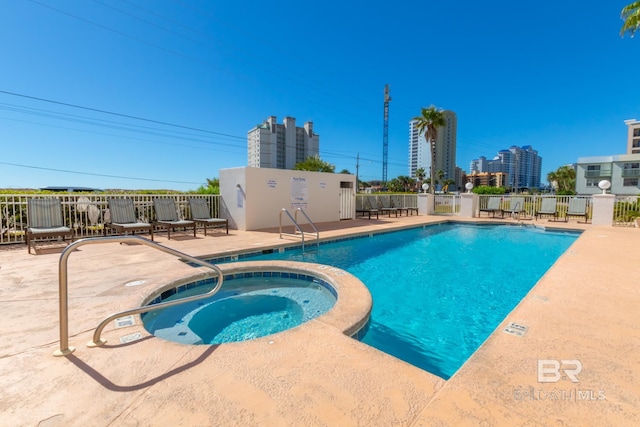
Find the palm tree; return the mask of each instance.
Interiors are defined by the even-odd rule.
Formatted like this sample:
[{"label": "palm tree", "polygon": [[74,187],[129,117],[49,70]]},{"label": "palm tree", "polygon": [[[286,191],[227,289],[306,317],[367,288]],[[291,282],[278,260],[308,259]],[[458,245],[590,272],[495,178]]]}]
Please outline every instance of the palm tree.
[{"label": "palm tree", "polygon": [[[430,174],[431,182],[435,183],[435,170],[436,148],[436,141],[438,134],[438,128],[443,127],[446,123],[443,110],[438,109],[433,105],[427,108],[422,107],[420,116],[414,117],[416,129],[418,130],[418,133],[424,135],[425,139],[429,142],[431,150],[431,163]],[[432,185],[430,189],[432,194],[434,194],[434,186]]]},{"label": "palm tree", "polygon": [[418,179],[419,183],[418,184],[419,188],[418,189],[419,191],[426,174],[425,169],[422,167],[416,169],[415,174]]},{"label": "palm tree", "polygon": [[[443,183],[443,179],[445,175],[444,171],[440,170],[438,170],[437,175],[438,180],[437,178],[436,184],[440,184]],[[443,191],[442,185],[441,187],[441,191]]]},{"label": "palm tree", "polygon": [[443,191],[446,193],[448,193],[449,189],[450,186],[455,184],[455,180],[451,179],[445,179],[443,185],[444,183]]},{"label": "palm tree", "polygon": [[621,12],[621,17],[624,22],[620,32],[623,37],[628,31],[633,39],[635,33],[640,27],[640,1],[635,1],[628,5],[623,8]]},{"label": "palm tree", "polygon": [[575,191],[576,177],[576,173],[574,168],[570,166],[562,166],[555,171],[549,172],[547,176],[547,179],[556,190],[559,194],[563,194]]}]

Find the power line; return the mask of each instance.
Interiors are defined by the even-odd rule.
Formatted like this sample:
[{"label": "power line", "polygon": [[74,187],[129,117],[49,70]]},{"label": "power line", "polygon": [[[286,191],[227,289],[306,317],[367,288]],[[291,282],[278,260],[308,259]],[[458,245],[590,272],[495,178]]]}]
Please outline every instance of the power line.
[{"label": "power line", "polygon": [[27,95],[1,90],[0,93],[44,102],[92,111],[126,118],[174,127],[195,131],[217,135],[233,138],[244,139],[241,137],[193,127],[175,124],[167,122],[150,119],[119,113],[109,111],[90,107],[86,107],[78,105]]},{"label": "power line", "polygon": [[121,176],[105,174],[101,174],[88,172],[83,172],[59,169],[40,167],[31,165],[27,165],[5,162],[0,162],[0,164],[17,167],[50,171],[74,174],[95,176],[113,178],[144,181],[162,182],[169,183],[192,184],[203,184],[202,182],[182,181],[174,181],[170,180],[154,179],[134,177]]}]

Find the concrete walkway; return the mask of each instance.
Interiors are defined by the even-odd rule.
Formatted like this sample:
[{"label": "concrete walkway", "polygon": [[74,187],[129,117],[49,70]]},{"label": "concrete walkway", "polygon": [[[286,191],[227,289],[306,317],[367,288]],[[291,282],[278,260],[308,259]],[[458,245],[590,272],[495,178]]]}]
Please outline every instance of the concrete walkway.
[{"label": "concrete walkway", "polygon": [[[0,308],[5,320],[0,326],[0,426],[288,426],[577,425],[640,425],[640,264],[637,259],[640,230],[570,224],[574,228],[586,230],[458,372],[448,382],[346,336],[334,326],[316,320],[280,334],[244,342],[212,346],[185,346],[150,337],[139,324],[119,329],[108,327],[104,334],[108,344],[98,348],[85,347],[98,323],[109,314],[139,305],[154,289],[201,273],[170,256],[139,245],[85,245],[69,258],[69,303],[70,343],[77,351],[65,357],[52,357],[59,345],[58,278],[59,246],[39,249],[39,255],[28,255],[25,247],[12,248],[0,247]],[[277,246],[285,243],[274,230],[243,232],[231,230],[229,235],[219,233],[195,238],[176,234],[170,242],[160,234],[157,242],[191,255],[204,256]],[[373,232],[446,220],[442,217],[417,216],[321,224],[322,238]],[[502,331],[511,321],[528,328],[522,337]],[[555,360],[559,368],[558,382],[539,382],[538,362],[546,358],[544,381],[555,380]],[[141,334],[143,339],[121,343],[121,338]],[[138,286],[123,286],[138,279],[146,282]],[[556,225],[545,220],[539,225]]]}]

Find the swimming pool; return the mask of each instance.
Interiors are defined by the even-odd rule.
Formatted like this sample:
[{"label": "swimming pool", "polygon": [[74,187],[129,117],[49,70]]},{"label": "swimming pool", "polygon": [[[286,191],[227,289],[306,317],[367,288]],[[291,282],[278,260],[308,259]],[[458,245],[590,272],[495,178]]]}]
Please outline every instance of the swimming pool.
[{"label": "swimming pool", "polygon": [[558,258],[579,236],[577,232],[550,231],[537,227],[488,225],[439,224],[416,229],[377,234],[362,238],[354,238],[321,245],[318,252],[291,250],[253,256],[247,259],[290,260],[326,264],[343,269],[359,278],[369,289],[373,297],[373,308],[369,328],[362,341],[447,380],[485,340]]}]

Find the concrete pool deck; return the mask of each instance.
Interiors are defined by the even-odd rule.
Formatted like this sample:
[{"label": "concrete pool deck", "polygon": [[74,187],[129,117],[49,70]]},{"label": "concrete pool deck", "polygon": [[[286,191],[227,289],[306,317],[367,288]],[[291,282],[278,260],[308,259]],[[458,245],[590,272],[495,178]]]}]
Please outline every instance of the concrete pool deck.
[{"label": "concrete pool deck", "polygon": [[[317,320],[283,333],[245,342],[211,346],[184,346],[148,336],[139,324],[121,328],[108,327],[103,334],[108,344],[98,348],[85,347],[98,323],[114,312],[132,308],[160,286],[195,275],[193,268],[171,256],[140,245],[85,245],[69,257],[69,343],[77,350],[64,358],[52,356],[59,347],[58,269],[61,247],[39,245],[38,255],[28,255],[25,246],[0,247],[0,305],[4,320],[0,326],[0,426],[145,426],[168,425],[209,426],[303,426],[562,425],[640,425],[640,264],[637,259],[640,229],[600,227],[569,222],[569,228],[586,230],[454,376],[448,382],[348,337],[334,327]],[[170,241],[161,233],[155,241],[191,255],[201,256],[272,247],[283,243],[276,231],[246,232],[231,230],[229,235],[217,232],[195,238],[176,233]],[[322,239],[446,221],[448,217],[414,216],[373,220],[356,220],[320,225]],[[558,363],[558,382],[538,382],[539,359],[547,359],[544,380],[555,380],[554,362]],[[502,331],[511,321],[529,329],[520,337]],[[570,379],[577,360],[582,368],[573,383]],[[566,223],[522,221],[552,227]],[[492,253],[477,254],[492,262]],[[143,339],[126,342],[138,333]],[[124,285],[144,280],[138,287]]]}]

